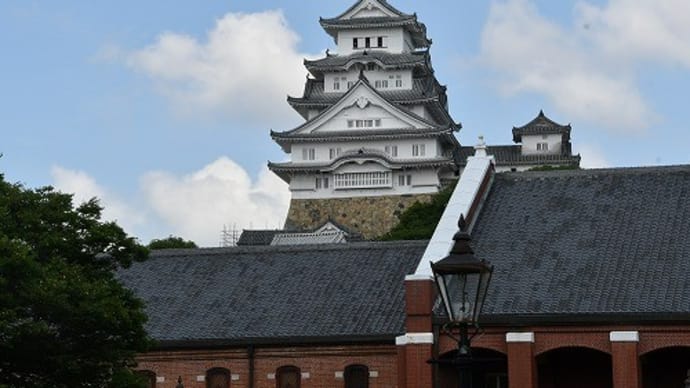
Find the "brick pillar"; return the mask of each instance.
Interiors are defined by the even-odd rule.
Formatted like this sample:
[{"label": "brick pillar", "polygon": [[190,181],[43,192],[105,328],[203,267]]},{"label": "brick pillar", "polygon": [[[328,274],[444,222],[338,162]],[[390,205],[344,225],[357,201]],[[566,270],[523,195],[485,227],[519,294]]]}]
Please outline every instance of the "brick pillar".
[{"label": "brick pillar", "polygon": [[640,373],[638,352],[639,334],[637,331],[612,331],[610,334],[613,377],[613,388],[640,388]]},{"label": "brick pillar", "polygon": [[534,345],[535,337],[533,332],[527,332],[525,333],[507,333],[506,337],[508,360],[508,379],[510,388],[537,388],[537,369],[534,354]]},{"label": "brick pillar", "polygon": [[432,366],[426,362],[433,357],[432,351],[434,340],[432,321],[432,312],[435,295],[435,285],[431,276],[419,275],[409,275],[405,281],[406,321],[406,334],[397,338],[395,343],[398,347],[398,358],[399,388],[431,388],[433,384]]}]

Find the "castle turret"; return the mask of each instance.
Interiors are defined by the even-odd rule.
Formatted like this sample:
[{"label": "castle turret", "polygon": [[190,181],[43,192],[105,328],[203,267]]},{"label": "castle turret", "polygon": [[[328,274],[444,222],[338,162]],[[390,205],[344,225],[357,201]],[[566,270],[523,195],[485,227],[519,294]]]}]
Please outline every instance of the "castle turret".
[{"label": "castle turret", "polygon": [[431,41],[426,35],[426,28],[414,15],[402,13],[383,0],[361,0],[336,18],[320,19],[321,27],[336,40],[337,53],[327,52],[324,58],[304,62],[309,74],[302,97],[288,97],[288,103],[307,121],[296,128],[270,134],[291,158],[287,163],[269,163],[269,168],[290,185],[292,201],[285,227],[304,230],[311,229],[329,219],[334,220],[370,238],[382,235],[397,223],[399,214],[414,202],[427,200],[453,178],[457,170],[454,156],[459,146],[454,134],[461,128],[448,113],[446,89],[435,78],[429,51]]}]

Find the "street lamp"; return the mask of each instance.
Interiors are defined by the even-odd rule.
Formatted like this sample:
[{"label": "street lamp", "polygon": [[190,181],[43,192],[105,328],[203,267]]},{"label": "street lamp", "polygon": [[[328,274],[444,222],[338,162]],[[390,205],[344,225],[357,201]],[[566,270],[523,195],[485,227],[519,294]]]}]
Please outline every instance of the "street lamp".
[{"label": "street lamp", "polygon": [[455,361],[458,366],[463,366],[461,373],[462,388],[471,387],[471,355],[470,338],[468,334],[468,327],[478,328],[478,319],[484,303],[494,267],[487,261],[476,258],[470,244],[471,238],[465,229],[465,218],[461,216],[458,226],[459,230],[453,238],[455,242],[448,256],[436,262],[431,265],[437,287],[449,321],[445,326],[448,332],[452,333],[453,329],[459,329],[459,338],[452,337],[458,342],[458,353]]}]

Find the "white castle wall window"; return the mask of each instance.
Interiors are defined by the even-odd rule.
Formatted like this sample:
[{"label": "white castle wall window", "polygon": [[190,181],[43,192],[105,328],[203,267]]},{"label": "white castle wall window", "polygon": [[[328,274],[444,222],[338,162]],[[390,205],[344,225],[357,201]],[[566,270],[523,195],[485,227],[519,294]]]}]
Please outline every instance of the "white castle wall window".
[{"label": "white castle wall window", "polygon": [[342,189],[377,188],[392,187],[391,172],[363,172],[361,173],[350,173],[336,174],[334,177],[334,186],[335,190]]},{"label": "white castle wall window", "polygon": [[412,176],[410,175],[399,175],[398,178],[398,186],[411,186],[412,182]]},{"label": "white castle wall window", "polygon": [[391,156],[396,157],[398,156],[398,146],[396,145],[388,145],[384,147],[385,153]]},{"label": "white castle wall window", "polygon": [[345,77],[335,77],[334,80],[333,86],[333,90],[337,91],[340,90],[341,82],[341,81],[344,82],[348,79]]},{"label": "white castle wall window", "polygon": [[548,151],[548,143],[544,143],[546,142],[542,143],[537,143],[537,151]]},{"label": "white castle wall window", "polygon": [[[353,49],[380,48],[387,48],[387,44],[388,38],[387,36],[372,36],[368,37],[355,37],[352,41],[352,45]],[[376,45],[372,45],[373,42]]]},{"label": "white castle wall window", "polygon": [[312,160],[310,161],[316,160],[316,149],[314,148],[303,148],[302,151],[302,159],[305,160]]},{"label": "white castle wall window", "polygon": [[395,83],[395,87],[398,88],[402,88],[403,86],[402,76],[400,75],[396,75]]},{"label": "white castle wall window", "polygon": [[416,144],[412,145],[412,155],[415,157],[425,156],[425,144]]},{"label": "white castle wall window", "polygon": [[315,178],[315,189],[328,189],[329,187],[329,179],[328,177],[324,177],[322,178]]},{"label": "white castle wall window", "polygon": [[342,149],[340,148],[330,148],[329,151],[329,157],[331,160],[337,158],[335,157],[339,157],[341,155]]},{"label": "white castle wall window", "polygon": [[376,128],[381,127],[382,123],[382,119],[362,119],[360,120],[348,120],[348,128]]},{"label": "white castle wall window", "polygon": [[376,80],[375,83],[375,88],[378,89],[385,89],[389,87],[389,83],[388,80]]}]

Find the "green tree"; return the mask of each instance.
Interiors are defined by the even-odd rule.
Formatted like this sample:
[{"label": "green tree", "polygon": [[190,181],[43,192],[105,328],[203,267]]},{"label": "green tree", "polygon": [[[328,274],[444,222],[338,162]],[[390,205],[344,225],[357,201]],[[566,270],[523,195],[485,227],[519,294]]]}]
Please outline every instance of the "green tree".
[{"label": "green tree", "polygon": [[146,318],[141,300],[117,281],[115,271],[147,258],[149,252],[114,223],[100,220],[102,209],[95,199],[74,208],[71,195],[59,193],[48,187],[33,190],[6,182],[0,173],[0,387],[140,387],[139,379],[126,370],[133,366],[136,353],[147,351],[150,341],[144,329]]},{"label": "green tree", "polygon": [[183,238],[170,235],[170,236],[164,239],[155,239],[151,241],[147,247],[151,250],[172,249],[198,248],[194,242],[190,240],[184,240]]},{"label": "green tree", "polygon": [[426,203],[417,202],[404,211],[401,215],[399,223],[388,233],[380,238],[382,240],[390,241],[401,240],[419,240],[430,239],[440,219],[454,189],[455,185],[452,185],[433,196],[431,201]]}]

